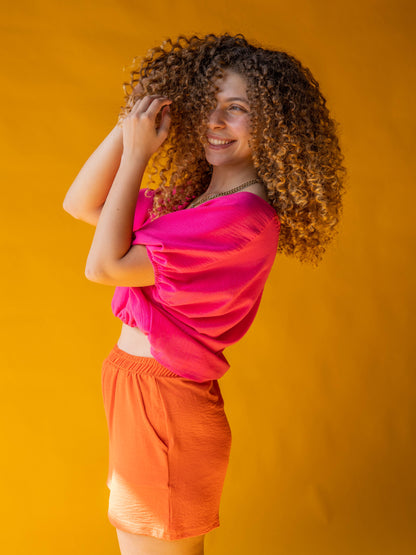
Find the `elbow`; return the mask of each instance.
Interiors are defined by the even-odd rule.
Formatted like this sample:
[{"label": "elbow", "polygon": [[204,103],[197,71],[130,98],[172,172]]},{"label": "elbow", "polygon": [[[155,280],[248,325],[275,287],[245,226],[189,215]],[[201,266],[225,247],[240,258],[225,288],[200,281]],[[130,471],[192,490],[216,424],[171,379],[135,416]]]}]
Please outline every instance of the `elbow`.
[{"label": "elbow", "polygon": [[75,206],[73,205],[67,195],[64,200],[63,203],[63,207],[64,211],[71,215],[73,217],[79,220],[79,216]]},{"label": "elbow", "polygon": [[85,268],[85,273],[84,271],[85,276],[88,280],[93,282],[97,282],[97,270],[89,265],[88,264]]},{"label": "elbow", "polygon": [[97,283],[105,284],[108,277],[103,267],[96,263],[89,261],[88,260],[85,269],[85,277],[90,281]]},{"label": "elbow", "polygon": [[87,279],[92,282],[105,285],[117,285],[117,282],[115,282],[113,273],[114,269],[112,264],[105,260],[95,260],[91,257],[88,257],[86,264],[84,274]]},{"label": "elbow", "polygon": [[92,225],[96,226],[101,212],[102,206],[98,207],[95,209],[86,210],[81,207],[77,205],[66,196],[63,203],[63,209],[74,218]]}]

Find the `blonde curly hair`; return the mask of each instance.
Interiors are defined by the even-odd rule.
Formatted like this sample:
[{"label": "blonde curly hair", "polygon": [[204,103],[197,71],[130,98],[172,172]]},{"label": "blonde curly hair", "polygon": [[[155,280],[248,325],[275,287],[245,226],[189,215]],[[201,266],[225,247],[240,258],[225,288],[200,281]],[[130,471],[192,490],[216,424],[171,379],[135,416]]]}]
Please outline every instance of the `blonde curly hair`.
[{"label": "blonde curly hair", "polygon": [[174,41],[167,39],[161,46],[151,49],[143,59],[133,62],[129,83],[124,83],[125,103],[120,112],[120,122],[127,115],[137,100],[146,95],[163,95],[171,99],[171,124],[168,138],[153,157],[149,166],[150,185],[158,181],[151,213],[152,218],[180,209],[205,191],[210,183],[212,168],[205,158],[204,144],[210,111],[215,108],[217,87],[214,80],[223,77],[225,70],[231,70],[243,76],[247,84],[247,94],[250,105],[251,129],[250,147],[257,176],[267,191],[269,203],[274,207],[281,223],[278,248],[279,252],[316,266],[336,232],[342,209],[342,198],[346,173],[337,135],[337,123],[330,117],[326,102],[312,73],[294,57],[283,51],[270,50],[251,44],[240,34],[232,36],[227,33],[222,35],[180,36]]}]

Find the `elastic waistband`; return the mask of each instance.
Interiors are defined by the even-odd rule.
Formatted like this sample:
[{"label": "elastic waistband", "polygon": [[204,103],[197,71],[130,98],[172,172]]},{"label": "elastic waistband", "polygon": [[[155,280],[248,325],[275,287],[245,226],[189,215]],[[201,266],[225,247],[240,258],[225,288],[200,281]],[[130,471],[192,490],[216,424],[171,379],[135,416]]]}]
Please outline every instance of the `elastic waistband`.
[{"label": "elastic waistband", "polygon": [[122,350],[116,345],[115,345],[105,361],[111,363],[114,365],[123,370],[135,373],[144,373],[162,377],[171,377],[180,378],[180,376],[165,367],[153,357],[147,357],[132,355]]}]

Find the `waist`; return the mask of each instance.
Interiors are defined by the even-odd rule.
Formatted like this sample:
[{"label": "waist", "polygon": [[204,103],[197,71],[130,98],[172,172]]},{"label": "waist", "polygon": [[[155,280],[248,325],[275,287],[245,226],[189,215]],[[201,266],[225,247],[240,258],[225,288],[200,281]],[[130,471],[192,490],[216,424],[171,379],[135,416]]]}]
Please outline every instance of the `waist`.
[{"label": "waist", "polygon": [[121,333],[117,343],[118,348],[131,355],[154,358],[150,351],[151,345],[147,336],[140,330],[138,328],[134,328],[123,323]]}]

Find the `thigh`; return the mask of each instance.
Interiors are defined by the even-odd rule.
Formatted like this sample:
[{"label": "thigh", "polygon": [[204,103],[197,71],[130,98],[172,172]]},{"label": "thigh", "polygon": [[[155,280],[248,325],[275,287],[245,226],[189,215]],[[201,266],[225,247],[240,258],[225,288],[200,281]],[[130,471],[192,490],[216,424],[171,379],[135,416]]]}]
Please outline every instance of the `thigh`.
[{"label": "thigh", "polygon": [[169,541],[155,538],[150,536],[131,534],[116,528],[121,554],[122,555],[204,555],[204,535],[178,540]]}]

